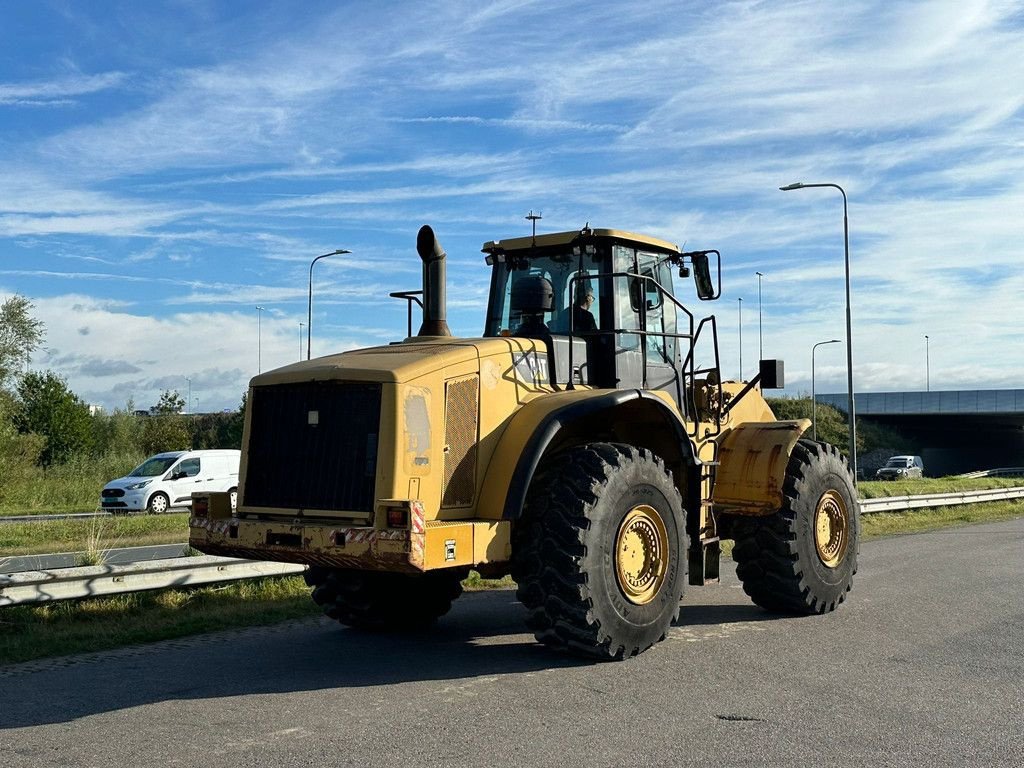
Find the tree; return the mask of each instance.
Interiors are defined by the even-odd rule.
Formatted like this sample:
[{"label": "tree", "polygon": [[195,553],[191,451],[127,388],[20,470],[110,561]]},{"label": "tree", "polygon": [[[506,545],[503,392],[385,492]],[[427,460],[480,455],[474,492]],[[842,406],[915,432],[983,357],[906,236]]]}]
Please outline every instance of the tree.
[{"label": "tree", "polygon": [[228,448],[239,449],[241,445],[246,406],[247,394],[243,393],[239,411],[224,413],[210,413],[192,416],[189,420],[189,426],[191,437],[191,444],[193,449],[223,449]]},{"label": "tree", "polygon": [[92,417],[93,427],[93,451],[95,455],[125,454],[134,455],[142,451],[143,420],[135,415],[135,404],[130,398],[123,409],[116,409],[110,413],[99,412]]},{"label": "tree", "polygon": [[181,411],[185,404],[184,398],[176,391],[166,390],[161,395],[158,403],[152,410],[154,415],[145,420],[142,437],[142,445],[144,453],[151,454],[174,450],[184,450],[190,448],[190,434]]},{"label": "tree", "polygon": [[31,316],[32,303],[21,295],[15,295],[0,304],[0,388],[7,386],[16,376],[26,362],[31,359],[31,354],[41,345],[45,332],[44,324]]},{"label": "tree", "polygon": [[44,466],[64,461],[72,455],[88,448],[91,440],[92,428],[87,405],[69,389],[65,380],[52,371],[30,371],[21,377],[17,385],[18,404],[15,410],[13,423],[21,434],[33,433],[42,436],[46,441],[38,462]]},{"label": "tree", "polygon": [[157,404],[152,410],[159,415],[176,415],[181,413],[186,404],[184,398],[175,390],[165,390],[161,395]]},{"label": "tree", "polygon": [[[915,452],[911,442],[893,428],[857,418],[857,451],[859,455],[881,448],[893,450],[904,450],[909,453]],[[818,403],[815,410],[818,440],[834,445],[846,455],[849,451],[849,432],[847,415],[828,404]],[[798,398],[767,398],[768,403],[777,419],[786,420],[805,418],[810,419],[812,411],[810,397]],[[809,429],[805,437],[810,437],[811,433]]]},{"label": "tree", "polygon": [[44,446],[45,440],[37,434],[20,434],[14,426],[13,421],[18,405],[13,396],[5,390],[0,389],[0,504],[7,502],[7,494],[13,488],[18,487],[18,478],[37,471],[36,467]]}]

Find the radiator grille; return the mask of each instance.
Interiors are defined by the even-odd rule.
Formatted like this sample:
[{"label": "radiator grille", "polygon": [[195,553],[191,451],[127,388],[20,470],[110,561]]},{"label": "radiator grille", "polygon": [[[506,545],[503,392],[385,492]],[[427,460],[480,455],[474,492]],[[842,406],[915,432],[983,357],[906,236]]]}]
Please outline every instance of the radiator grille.
[{"label": "radiator grille", "polygon": [[381,384],[329,381],[279,385],[254,388],[248,407],[252,409],[243,504],[248,506],[302,509],[373,512],[381,397]]},{"label": "radiator grille", "polygon": [[477,451],[478,409],[478,377],[474,376],[448,381],[445,386],[445,433],[444,486],[442,498],[442,507],[466,506],[472,503],[474,497]]}]

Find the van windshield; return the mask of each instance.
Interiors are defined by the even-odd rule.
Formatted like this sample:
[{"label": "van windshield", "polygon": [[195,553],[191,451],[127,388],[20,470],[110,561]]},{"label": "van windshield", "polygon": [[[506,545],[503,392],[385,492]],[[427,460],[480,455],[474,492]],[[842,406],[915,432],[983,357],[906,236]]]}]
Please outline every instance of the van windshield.
[{"label": "van windshield", "polygon": [[173,465],[178,460],[176,455],[171,457],[154,457],[147,460],[141,465],[132,471],[129,476],[138,477],[151,477],[159,475],[163,473]]}]

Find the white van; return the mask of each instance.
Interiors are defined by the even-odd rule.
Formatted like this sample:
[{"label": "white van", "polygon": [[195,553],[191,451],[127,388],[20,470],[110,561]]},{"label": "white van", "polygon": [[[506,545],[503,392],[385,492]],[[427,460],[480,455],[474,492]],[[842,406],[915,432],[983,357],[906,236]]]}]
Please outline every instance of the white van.
[{"label": "white van", "polygon": [[160,514],[175,506],[191,506],[191,493],[201,491],[213,491],[230,492],[232,509],[236,504],[240,450],[217,450],[176,451],[157,454],[149,458],[127,476],[109,482],[101,491],[100,508],[114,513],[144,510],[152,514]]}]

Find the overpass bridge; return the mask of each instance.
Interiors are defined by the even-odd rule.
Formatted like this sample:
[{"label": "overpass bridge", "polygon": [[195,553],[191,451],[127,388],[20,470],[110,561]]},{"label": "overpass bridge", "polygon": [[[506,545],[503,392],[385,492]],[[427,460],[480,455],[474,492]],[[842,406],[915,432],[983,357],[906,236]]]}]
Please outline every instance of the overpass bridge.
[{"label": "overpass bridge", "polygon": [[[913,391],[901,392],[868,392],[855,394],[858,421],[870,421],[892,427],[910,441],[907,452],[923,456],[927,475],[942,475],[1003,466],[1024,466],[1024,388],[990,390]],[[845,393],[819,394],[815,398],[818,403],[832,406],[846,414],[848,397]]]}]

